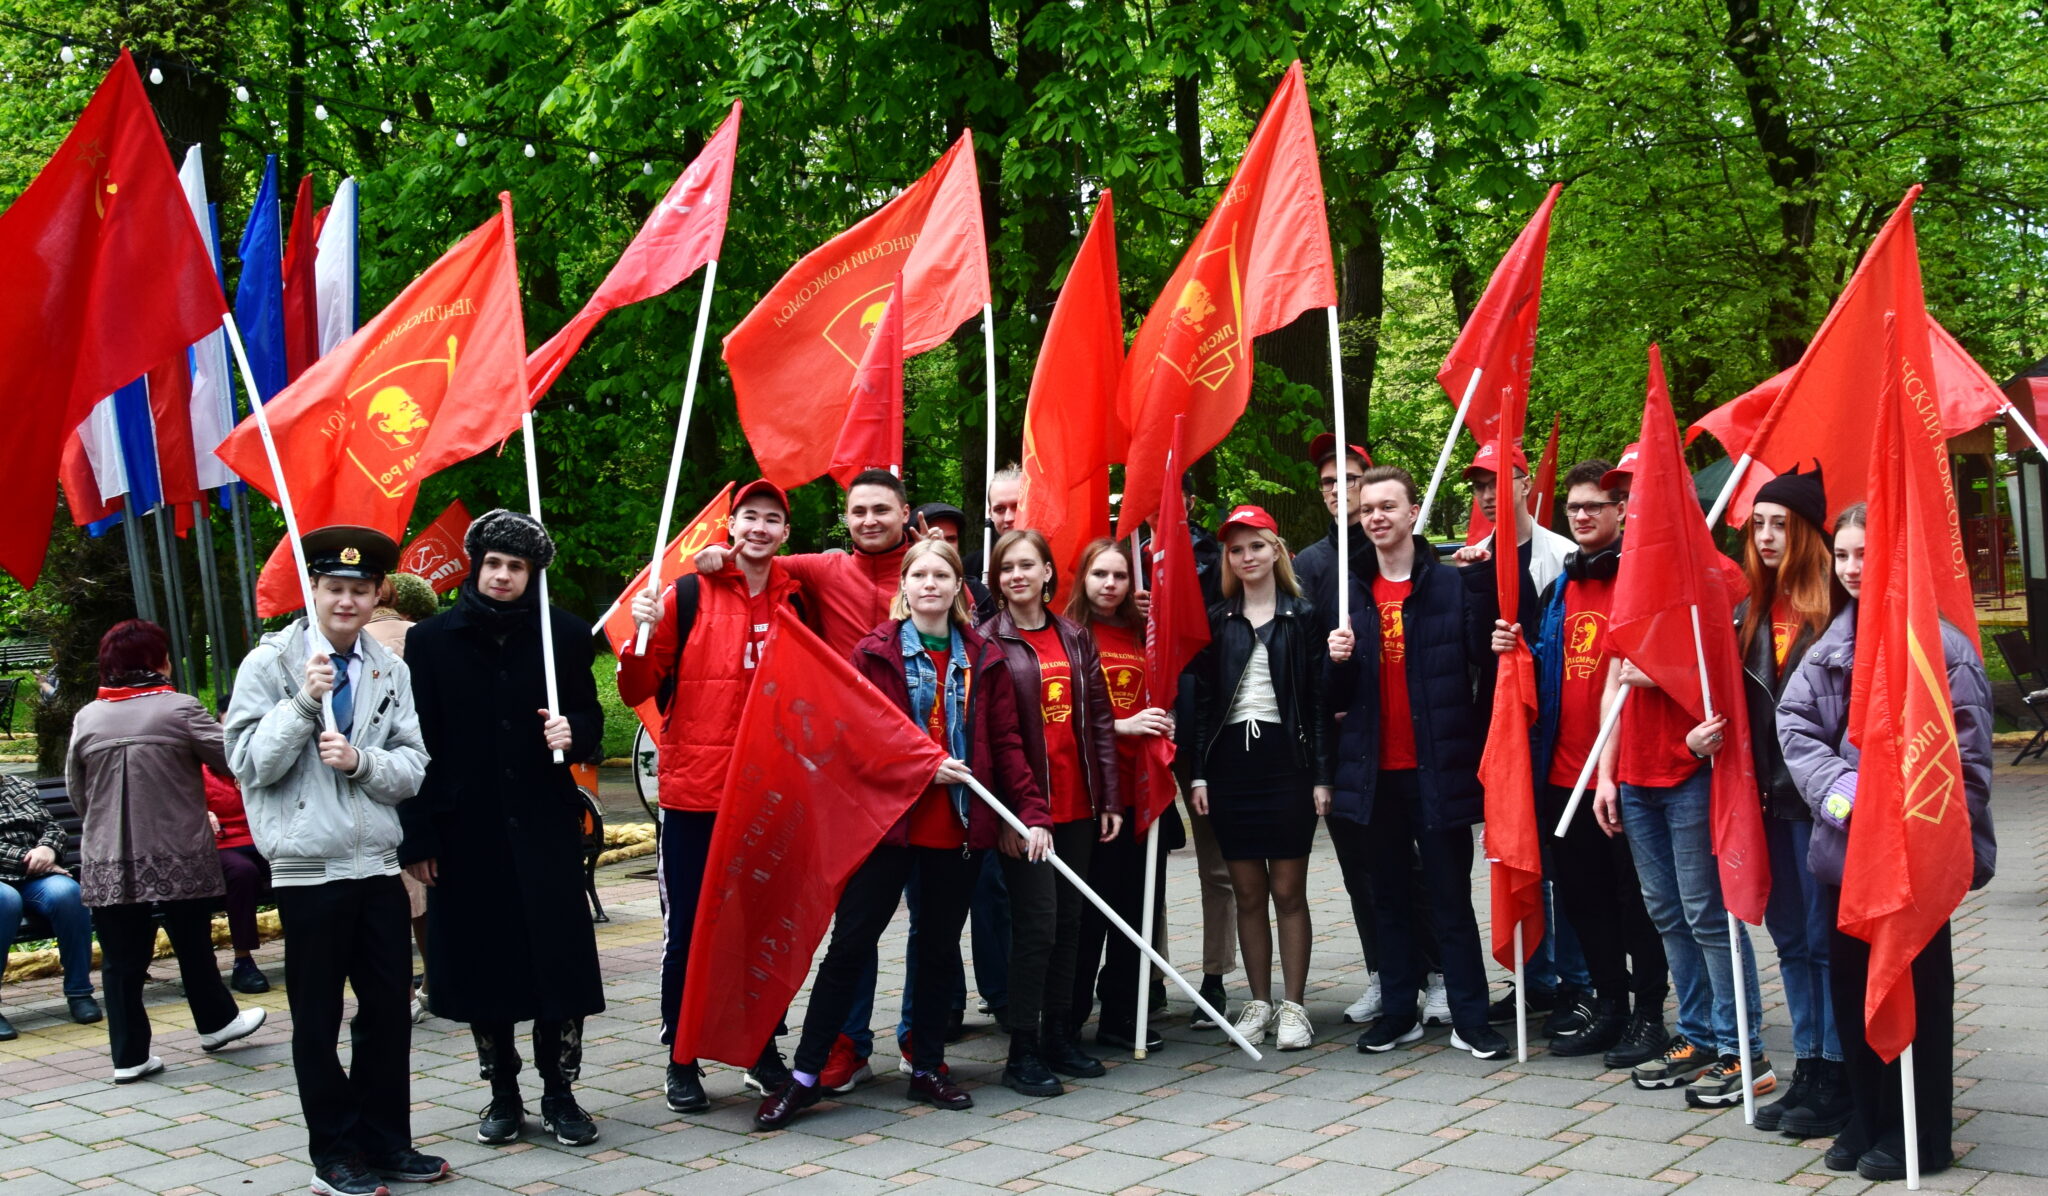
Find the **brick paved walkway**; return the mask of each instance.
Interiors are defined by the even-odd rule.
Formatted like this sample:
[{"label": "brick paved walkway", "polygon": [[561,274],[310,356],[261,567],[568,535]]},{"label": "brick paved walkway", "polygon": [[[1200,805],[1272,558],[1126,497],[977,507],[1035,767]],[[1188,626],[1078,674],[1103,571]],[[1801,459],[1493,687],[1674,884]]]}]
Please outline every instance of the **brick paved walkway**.
[{"label": "brick paved walkway", "polygon": [[[596,1148],[570,1152],[533,1131],[518,1145],[492,1149],[473,1142],[475,1114],[486,1100],[466,1028],[432,1018],[414,1030],[414,1125],[425,1149],[450,1157],[458,1174],[436,1196],[507,1191],[585,1196],[696,1192],[733,1196],[800,1181],[805,1196],[915,1189],[922,1196],[958,1191],[1235,1194],[1342,1194],[1640,1193],[1859,1192],[1874,1186],[1821,1168],[1823,1142],[1801,1143],[1745,1128],[1739,1112],[1689,1112],[1677,1092],[1644,1093],[1594,1060],[1559,1060],[1536,1051],[1527,1064],[1482,1063],[1446,1047],[1440,1030],[1410,1050],[1363,1056],[1339,1018],[1363,974],[1335,861],[1319,836],[1311,880],[1318,937],[1308,1007],[1318,1029],[1316,1049],[1249,1062],[1212,1034],[1189,1031],[1182,1002],[1162,1026],[1168,1045],[1143,1064],[1128,1061],[1054,1099],[1025,1099],[994,1083],[1006,1040],[984,1032],[951,1049],[955,1072],[976,1087],[974,1111],[949,1114],[906,1102],[886,1033],[876,1057],[884,1078],[774,1134],[749,1133],[753,1101],[741,1097],[738,1073],[717,1068],[706,1083],[717,1102],[706,1116],[679,1119],[660,1102],[661,1052],[656,1043],[657,902],[644,858],[608,869],[602,894],[613,921],[599,930],[611,1010],[589,1022],[582,1103],[601,1119]],[[288,1057],[289,1020],[281,990],[259,998],[273,1018],[247,1045],[203,1056],[174,983],[150,991],[166,1073],[130,1087],[109,1084],[104,1027],[65,1022],[55,979],[0,993],[23,1037],[0,1046],[0,1193],[13,1196],[74,1192],[263,1196],[305,1187],[309,1175]],[[1999,773],[2000,876],[1957,915],[1957,1166],[1927,1188],[1993,1194],[2048,1193],[2048,959],[2043,941],[2048,767]],[[1200,921],[1190,858],[1173,860],[1168,908],[1176,960],[1198,958]],[[885,941],[878,1026],[893,1023],[901,981],[902,921]],[[1787,1069],[1792,1056],[1777,985],[1766,982],[1766,1042]],[[277,984],[279,947],[258,957]]]}]

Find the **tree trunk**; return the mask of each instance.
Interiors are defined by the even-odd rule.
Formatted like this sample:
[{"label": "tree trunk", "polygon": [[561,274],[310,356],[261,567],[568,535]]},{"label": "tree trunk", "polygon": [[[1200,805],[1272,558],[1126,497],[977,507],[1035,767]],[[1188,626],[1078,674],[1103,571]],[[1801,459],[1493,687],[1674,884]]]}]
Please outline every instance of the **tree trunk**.
[{"label": "tree trunk", "polygon": [[1772,288],[1764,332],[1778,370],[1790,368],[1803,354],[1811,327],[1807,309],[1813,281],[1812,267],[1805,251],[1813,244],[1819,204],[1813,188],[1819,171],[1819,154],[1812,145],[1793,138],[1786,107],[1771,72],[1771,51],[1777,36],[1761,15],[1761,0],[1725,0],[1730,24],[1724,39],[1727,57],[1743,81],[1745,98],[1766,171],[1782,197],[1778,205],[1780,232],[1777,246],[1766,260],[1766,277],[1775,277],[1780,285]]}]

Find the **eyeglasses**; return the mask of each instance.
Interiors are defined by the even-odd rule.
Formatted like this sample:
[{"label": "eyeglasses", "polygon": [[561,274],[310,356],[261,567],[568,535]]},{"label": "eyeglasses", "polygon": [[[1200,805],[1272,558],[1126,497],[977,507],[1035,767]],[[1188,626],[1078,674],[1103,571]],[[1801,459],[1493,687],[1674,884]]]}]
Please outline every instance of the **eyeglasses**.
[{"label": "eyeglasses", "polygon": [[1607,508],[1620,505],[1621,500],[1611,500],[1607,501],[1584,503],[1567,503],[1565,508],[1568,516],[1576,516],[1584,514],[1595,514]]},{"label": "eyeglasses", "polygon": [[[1326,494],[1333,493],[1336,488],[1336,480],[1334,476],[1319,478],[1319,489]],[[1346,480],[1347,488],[1356,488],[1362,483],[1361,475],[1356,472],[1347,473]]]}]

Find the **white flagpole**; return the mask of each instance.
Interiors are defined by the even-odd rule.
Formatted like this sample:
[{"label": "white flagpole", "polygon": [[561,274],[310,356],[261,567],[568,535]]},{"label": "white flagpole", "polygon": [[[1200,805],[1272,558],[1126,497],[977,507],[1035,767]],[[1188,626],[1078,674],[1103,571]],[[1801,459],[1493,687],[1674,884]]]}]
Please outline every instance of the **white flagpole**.
[{"label": "white flagpole", "polygon": [[1920,1186],[1921,1165],[1917,1129],[1917,1101],[1915,1089],[1915,1064],[1912,1045],[1909,1041],[1899,1055],[1901,1083],[1901,1097],[1906,1169],[1906,1186],[1908,1190],[1918,1190]]},{"label": "white flagpole", "polygon": [[1599,759],[1617,728],[1622,708],[1631,692],[1631,687],[1620,687],[1615,700],[1607,710],[1587,760],[1583,766],[1567,804],[1554,831],[1554,837],[1563,838],[1596,768]]},{"label": "white flagpole", "polygon": [[1731,471],[1730,476],[1708,514],[1706,520],[1710,531],[1715,527],[1723,514],[1752,462],[1752,457],[1747,453],[1743,453],[1737,460]]},{"label": "white flagpole", "polygon": [[2017,412],[2011,404],[2007,403],[2000,410],[1999,414],[2008,417],[2011,422],[2019,426],[2023,434],[2036,450],[2042,453],[2043,457],[2048,459],[2048,446],[2029,420]]},{"label": "white flagpole", "polygon": [[[1346,629],[1350,628],[1349,511],[1347,476],[1349,447],[1347,437],[1342,358],[1339,337],[1339,322],[1336,306],[1326,307],[1331,358],[1334,404],[1333,429],[1336,441],[1336,496],[1338,605],[1337,626]],[[1439,478],[1443,467],[1441,460],[1437,469]],[[1468,387],[1467,402],[1471,393]]]},{"label": "white flagpole", "polygon": [[[553,633],[546,572],[544,568],[536,571],[539,586],[538,597],[546,693],[550,717],[561,714]],[[542,519],[537,477],[536,447],[531,414],[529,410],[522,413],[521,423],[526,475],[529,493],[529,513],[537,523]],[[552,753],[553,763],[564,763],[565,753],[556,748]]]},{"label": "white flagpole", "polygon": [[[681,465],[684,459],[687,434],[693,408],[718,262],[714,257],[706,262],[704,283],[684,387],[684,393],[667,473],[665,488],[648,575],[648,592],[659,601],[664,587],[660,569],[668,542]],[[642,623],[638,628],[634,654],[645,655],[652,625]]]},{"label": "white flagpole", "polygon": [[1425,537],[1428,517],[1459,432],[1463,426],[1471,403],[1484,371],[1476,368],[1468,380],[1466,388],[1445,440],[1423,501],[1416,527],[1424,529]]},{"label": "white flagpole", "polygon": [[[1072,885],[1079,894],[1093,904],[1113,926],[1135,945],[1145,957],[1183,990],[1196,1006],[1223,1028],[1229,1038],[1255,1061],[1263,1058],[1262,1054],[1229,1022],[1174,968],[1106,902],[1054,852],[1049,852],[1044,860]],[[974,777],[970,774],[963,782],[1019,835],[1028,837],[1028,828]]]},{"label": "white flagpole", "polygon": [[[294,558],[306,613],[309,653],[316,651],[331,656],[332,649],[319,628],[312,587],[300,531],[286,480],[267,415],[267,406],[260,396],[239,330],[231,312],[223,314],[223,326],[249,397],[253,415],[277,492],[278,504],[286,525],[285,535]],[[322,699],[324,729],[328,731],[337,731],[331,689]]]},{"label": "white flagpole", "polygon": [[[997,427],[996,358],[993,325],[992,302],[983,305],[983,323],[985,358],[986,401],[985,418],[985,480],[984,493],[985,509],[988,505],[988,492],[997,468]],[[991,565],[990,556],[992,549],[991,526],[985,510],[983,533],[983,569],[985,574]]]},{"label": "white flagpole", "polygon": [[1516,1018],[1518,1062],[1527,1062],[1527,1032],[1525,966],[1523,943],[1524,928],[1522,923],[1517,922],[1513,930],[1513,944],[1515,955],[1514,983]]},{"label": "white flagpole", "polygon": [[[1143,865],[1144,891],[1140,931],[1144,940],[1148,945],[1153,938],[1156,895],[1154,882],[1159,848],[1159,822],[1155,819],[1147,831]],[[1152,963],[1141,954],[1138,967],[1133,1058],[1142,1062],[1148,1055],[1149,1007],[1148,981]]]},{"label": "white flagpole", "polygon": [[[1727,914],[1733,984],[1733,996],[1736,1015],[1745,1122],[1754,1125],[1756,1112],[1744,967],[1741,950],[1741,933],[1737,917],[1730,910]],[[1696,604],[1691,607],[1691,618],[1696,654],[1699,664],[1703,709],[1708,721],[1716,717]],[[1749,462],[1746,454],[1736,474]]]}]

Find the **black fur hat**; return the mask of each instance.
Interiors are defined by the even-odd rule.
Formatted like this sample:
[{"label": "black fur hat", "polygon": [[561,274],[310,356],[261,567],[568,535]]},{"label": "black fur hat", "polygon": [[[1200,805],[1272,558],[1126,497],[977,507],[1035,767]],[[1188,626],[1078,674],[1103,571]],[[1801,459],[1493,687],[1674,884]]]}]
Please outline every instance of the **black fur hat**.
[{"label": "black fur hat", "polygon": [[1759,488],[1753,501],[1779,504],[1806,521],[1818,532],[1826,528],[1828,507],[1819,462],[1815,461],[1813,469],[1802,473],[1796,466],[1792,471],[1776,476]]},{"label": "black fur hat", "polygon": [[493,551],[526,559],[534,569],[545,569],[555,557],[555,543],[540,522],[527,514],[501,508],[493,510],[474,520],[465,534],[464,547],[473,566],[480,564],[487,553]]}]

